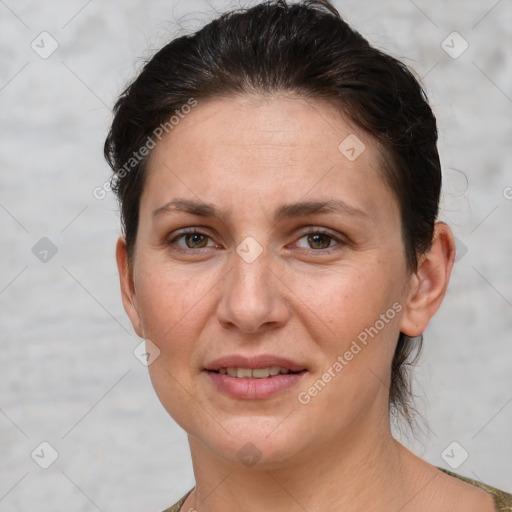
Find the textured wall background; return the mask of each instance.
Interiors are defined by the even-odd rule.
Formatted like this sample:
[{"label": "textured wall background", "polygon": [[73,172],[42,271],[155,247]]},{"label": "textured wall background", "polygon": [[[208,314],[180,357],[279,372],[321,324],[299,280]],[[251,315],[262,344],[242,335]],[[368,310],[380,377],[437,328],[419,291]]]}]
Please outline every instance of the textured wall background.
[{"label": "textured wall background", "polygon": [[[113,248],[119,231],[117,207],[111,194],[98,201],[91,192],[110,177],[102,156],[102,147],[115,97],[147,56],[174,35],[195,28],[212,17],[215,11],[204,1],[75,0],[66,2],[0,0],[0,211],[2,259],[0,270],[1,357],[0,430],[1,434],[0,511],[159,511],[172,503],[195,484],[185,434],[164,411],[153,392],[146,369],[131,353],[140,342],[130,327],[120,301]],[[418,404],[429,426],[413,440],[403,441],[429,461],[512,492],[512,236],[510,226],[512,215],[512,52],[512,6],[510,1],[347,0],[335,2],[343,15],[371,41],[414,67],[422,78],[438,118],[440,130],[440,151],[444,168],[443,219],[450,223],[458,240],[460,252],[445,303],[427,330],[424,352],[417,369]],[[218,1],[211,5],[222,11],[234,3]]]}]

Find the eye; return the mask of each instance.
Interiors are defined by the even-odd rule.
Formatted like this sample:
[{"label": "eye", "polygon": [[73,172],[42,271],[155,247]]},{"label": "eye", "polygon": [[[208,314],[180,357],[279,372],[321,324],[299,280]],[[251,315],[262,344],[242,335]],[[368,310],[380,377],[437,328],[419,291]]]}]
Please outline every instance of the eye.
[{"label": "eye", "polygon": [[[337,237],[324,230],[317,230],[310,230],[304,233],[297,243],[297,246],[302,248],[311,253],[316,252],[322,252],[326,253],[333,252],[331,248],[337,245],[341,246],[345,244]],[[298,242],[304,239],[309,246],[301,247]]]},{"label": "eye", "polygon": [[[297,242],[297,246],[305,252],[317,254],[320,253],[329,253],[339,249],[346,244],[341,238],[321,229],[312,230],[304,231]],[[194,252],[194,250],[206,249],[218,246],[211,240],[210,236],[194,228],[190,228],[179,233],[167,242],[167,245],[172,246],[173,250],[181,252]],[[303,239],[306,246],[299,245]]]},{"label": "eye", "polygon": [[[170,240],[167,245],[176,246],[176,250],[181,251],[185,251],[197,249],[201,249],[209,247],[214,247],[217,245],[213,244],[208,246],[207,243],[210,238],[207,234],[201,232],[194,229],[190,229],[181,232],[175,237]],[[185,245],[179,244],[178,241],[181,241],[182,239]]]}]

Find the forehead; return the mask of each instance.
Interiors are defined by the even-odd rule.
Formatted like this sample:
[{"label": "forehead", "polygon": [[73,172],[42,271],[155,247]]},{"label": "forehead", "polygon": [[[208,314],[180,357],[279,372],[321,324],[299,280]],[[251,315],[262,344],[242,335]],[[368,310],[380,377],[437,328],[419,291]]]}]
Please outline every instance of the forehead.
[{"label": "forehead", "polygon": [[[277,95],[269,96],[244,95],[220,99],[200,100],[197,107],[188,114],[181,117],[180,121],[165,138],[154,153],[161,153],[167,149],[177,149],[183,141],[199,150],[195,157],[206,156],[204,149],[208,151],[208,161],[215,160],[217,156],[227,157],[223,150],[227,147],[242,148],[248,151],[257,152],[261,155],[272,152],[286,154],[290,157],[308,152],[313,159],[329,153],[339,158],[340,154],[339,144],[350,135],[355,142],[364,140],[370,145],[370,154],[376,150],[375,143],[345,116],[331,103],[294,96]],[[352,161],[353,155],[346,153],[347,161]],[[233,152],[232,155],[235,159],[240,154]]]},{"label": "forehead", "polygon": [[379,147],[373,139],[352,124],[343,114],[330,103],[289,96],[239,96],[235,97],[202,101],[173,128],[154,148],[148,163],[148,175],[144,193],[152,203],[161,206],[174,197],[182,197],[238,207],[254,201],[260,203],[294,202],[304,197],[310,200],[342,195],[347,203],[373,213],[391,200],[391,193],[381,177]]}]

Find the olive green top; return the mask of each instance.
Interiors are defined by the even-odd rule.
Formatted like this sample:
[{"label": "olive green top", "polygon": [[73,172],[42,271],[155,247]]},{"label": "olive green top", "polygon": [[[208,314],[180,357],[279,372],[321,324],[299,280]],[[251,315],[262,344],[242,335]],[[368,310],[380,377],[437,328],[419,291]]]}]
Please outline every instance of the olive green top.
[{"label": "olive green top", "polygon": [[[450,476],[454,477],[476,486],[491,494],[494,500],[495,506],[497,512],[505,512],[509,511],[512,512],[512,495],[503,491],[469,478],[457,474],[449,471],[442,468],[438,468]],[[179,501],[169,508],[162,512],[189,512],[180,510],[185,500],[194,488],[190,489]]]}]

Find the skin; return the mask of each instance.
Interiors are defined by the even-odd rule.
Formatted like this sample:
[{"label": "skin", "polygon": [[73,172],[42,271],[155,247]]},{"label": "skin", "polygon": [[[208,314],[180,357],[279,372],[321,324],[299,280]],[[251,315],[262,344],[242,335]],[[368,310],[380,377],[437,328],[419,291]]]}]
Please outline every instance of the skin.
[{"label": "skin", "polygon": [[[302,511],[493,511],[489,494],[448,476],[415,456],[391,437],[388,406],[391,362],[400,331],[412,337],[423,332],[444,298],[455,255],[453,237],[447,225],[438,222],[431,250],[420,257],[415,273],[406,266],[397,198],[383,180],[378,164],[379,146],[328,104],[284,95],[246,96],[200,102],[154,149],[149,160],[147,180],[141,197],[139,226],[133,262],[129,262],[124,237],[119,238],[116,251],[124,306],[137,334],[157,346],[161,353],[149,367],[152,384],[164,407],[188,435],[197,486],[183,505],[182,511]],[[299,385],[264,400],[235,399],[217,391],[202,368],[218,356],[235,353],[247,355],[267,353],[288,357],[308,368]],[[312,386],[361,333],[397,303],[402,308],[307,405],[297,401],[298,394]],[[273,212],[285,203],[339,199],[361,212],[319,213],[276,221]],[[206,217],[160,209],[175,197],[213,204],[223,212],[222,217]],[[350,162],[337,148],[349,134],[355,134],[366,147],[358,158]],[[264,251],[250,264],[240,257],[235,249],[251,235]],[[252,468],[242,464],[237,455],[247,442],[255,446],[261,457]],[[205,236],[177,238],[183,228],[194,228]],[[316,238],[303,233],[313,227],[328,233]]]}]

